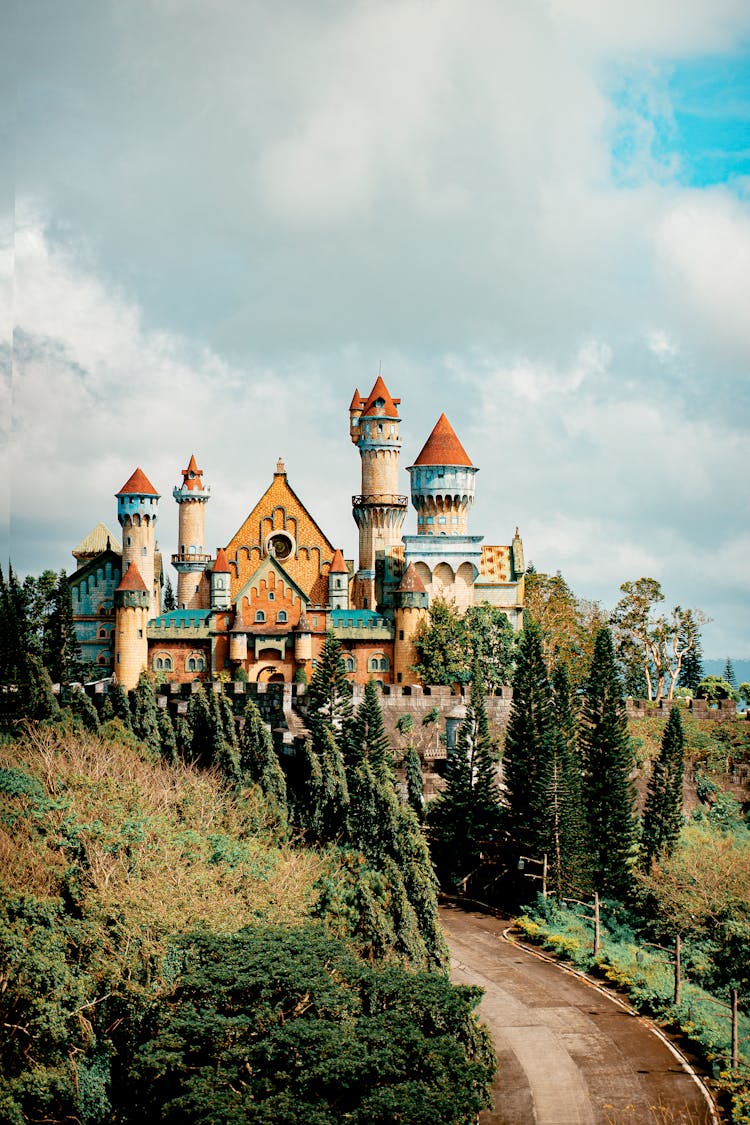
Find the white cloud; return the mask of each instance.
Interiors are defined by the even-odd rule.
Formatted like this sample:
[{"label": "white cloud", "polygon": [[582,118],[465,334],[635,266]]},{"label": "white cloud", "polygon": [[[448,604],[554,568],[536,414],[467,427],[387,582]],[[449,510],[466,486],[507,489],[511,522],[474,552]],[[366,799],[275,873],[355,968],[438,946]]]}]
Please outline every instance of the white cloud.
[{"label": "white cloud", "polygon": [[663,363],[667,363],[676,358],[679,354],[679,348],[666,331],[659,329],[654,329],[647,333],[647,344],[652,353]]},{"label": "white cloud", "polygon": [[661,259],[667,283],[676,289],[675,302],[684,301],[686,319],[692,320],[694,332],[712,334],[726,354],[747,362],[750,358],[750,316],[747,309],[750,296],[750,208],[721,190],[686,193],[675,199],[664,215],[656,234],[656,247]]}]

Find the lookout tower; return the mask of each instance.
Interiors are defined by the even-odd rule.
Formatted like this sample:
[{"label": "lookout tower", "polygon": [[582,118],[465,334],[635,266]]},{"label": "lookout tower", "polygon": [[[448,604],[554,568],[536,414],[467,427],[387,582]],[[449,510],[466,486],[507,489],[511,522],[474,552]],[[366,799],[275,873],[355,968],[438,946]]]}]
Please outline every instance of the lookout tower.
[{"label": "lookout tower", "polygon": [[138,467],[116,495],[118,506],[118,520],[122,528],[122,573],[124,581],[130,564],[135,564],[148,595],[147,609],[154,615],[159,612],[159,596],[155,583],[155,527],[158,516],[159,495],[142,470]]},{"label": "lookout tower", "polygon": [[194,455],[192,454],[187,468],[182,471],[183,483],[173,489],[173,495],[179,507],[178,552],[172,556],[172,563],[178,573],[177,603],[180,609],[206,608],[200,604],[200,577],[212,560],[205,547],[205,506],[210,498],[210,489],[204,488],[202,479],[203,471],[198,468]]},{"label": "lookout tower", "polygon": [[400,447],[398,406],[401,399],[393,398],[379,375],[368,398],[364,400],[356,389],[350,407],[350,433],[352,442],[358,447],[361,459],[361,494],[352,497],[353,516],[359,530],[359,566],[353,585],[353,603],[356,608],[375,609],[377,605],[376,582],[376,563],[386,558],[400,542],[408,501],[407,497],[398,493],[398,472]]}]

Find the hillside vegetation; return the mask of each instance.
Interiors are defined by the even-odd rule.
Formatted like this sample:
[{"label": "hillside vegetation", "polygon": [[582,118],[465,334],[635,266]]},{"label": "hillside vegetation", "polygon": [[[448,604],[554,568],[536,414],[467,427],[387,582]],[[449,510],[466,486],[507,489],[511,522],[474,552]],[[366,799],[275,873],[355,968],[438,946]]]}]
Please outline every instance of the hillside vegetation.
[{"label": "hillside vegetation", "polygon": [[[493,1054],[473,1015],[479,992],[451,986],[443,970],[415,971],[396,941],[388,879],[350,847],[301,845],[276,803],[253,784],[229,785],[217,770],[163,761],[115,720],[91,735],[67,718],[52,724],[32,724],[0,746],[0,878],[0,1119],[15,1122],[128,1122],[137,1120],[310,1122],[469,1121],[485,1101]],[[379,934],[383,948],[376,950],[370,934]]]}]

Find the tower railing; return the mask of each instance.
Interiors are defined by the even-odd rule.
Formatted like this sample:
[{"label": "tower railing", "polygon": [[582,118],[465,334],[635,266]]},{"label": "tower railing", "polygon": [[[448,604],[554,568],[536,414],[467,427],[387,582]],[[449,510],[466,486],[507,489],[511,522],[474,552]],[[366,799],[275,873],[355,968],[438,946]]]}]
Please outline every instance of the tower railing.
[{"label": "tower railing", "polygon": [[199,553],[180,552],[171,555],[171,561],[173,564],[182,563],[197,563],[204,564],[213,561],[213,557],[211,554]]},{"label": "tower railing", "polygon": [[377,494],[357,495],[352,496],[352,507],[376,507],[387,506],[401,508],[408,508],[408,497],[404,495],[400,495],[383,493],[375,493]]}]

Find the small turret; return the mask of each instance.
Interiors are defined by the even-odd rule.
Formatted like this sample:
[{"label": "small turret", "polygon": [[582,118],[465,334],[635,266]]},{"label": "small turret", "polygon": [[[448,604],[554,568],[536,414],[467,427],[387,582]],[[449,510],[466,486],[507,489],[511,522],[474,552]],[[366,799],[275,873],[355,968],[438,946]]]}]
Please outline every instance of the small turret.
[{"label": "small turret", "polygon": [[230,638],[229,651],[230,661],[238,663],[244,662],[247,658],[248,647],[247,644],[247,636],[248,630],[244,618],[244,603],[241,599],[237,604],[234,624],[231,630]]},{"label": "small turret", "polygon": [[330,564],[328,584],[329,588],[329,605],[331,609],[349,609],[348,589],[349,579],[349,573],[341,551],[337,549]]},{"label": "small turret", "polygon": [[294,628],[294,653],[296,663],[307,670],[306,666],[312,661],[312,638],[308,620],[303,610],[300,616],[298,623]]},{"label": "small turret", "polygon": [[516,527],[511,547],[511,580],[518,581],[525,575],[525,566],[523,546],[518,527]]},{"label": "small turret", "polygon": [[230,586],[231,572],[227,560],[225,550],[220,547],[217,551],[216,558],[211,573],[211,610],[227,610],[230,606]]},{"label": "small turret", "polygon": [[127,691],[135,689],[141,672],[147,668],[148,656],[147,626],[150,600],[149,590],[134,561],[129,566],[114,594],[115,614],[115,679]]},{"label": "small turret", "polygon": [[138,467],[116,496],[118,503],[118,520],[123,530],[123,576],[134,562],[149,594],[148,609],[155,614],[159,612],[159,601],[155,584],[155,526],[158,516],[159,495],[142,470]]},{"label": "small turret", "polygon": [[407,566],[395,595],[394,622],[395,626],[394,663],[396,684],[418,684],[418,678],[412,670],[418,659],[414,643],[414,637],[421,622],[427,620],[429,599],[424,585],[413,562]]}]

